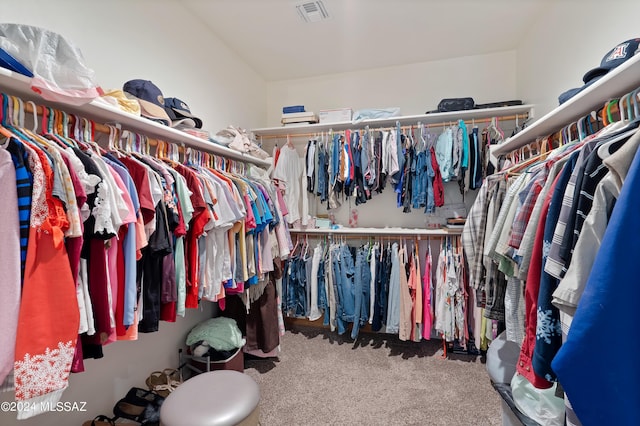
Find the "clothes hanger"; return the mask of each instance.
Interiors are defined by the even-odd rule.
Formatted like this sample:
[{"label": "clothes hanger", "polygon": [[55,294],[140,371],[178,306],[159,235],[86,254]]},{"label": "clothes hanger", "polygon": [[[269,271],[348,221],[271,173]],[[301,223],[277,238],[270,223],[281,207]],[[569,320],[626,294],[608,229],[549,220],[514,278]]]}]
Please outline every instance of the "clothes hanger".
[{"label": "clothes hanger", "polygon": [[66,113],[65,111],[61,111],[61,121],[59,124],[60,131],[61,132],[57,133],[62,135],[63,140],[67,141],[73,148],[79,149],[79,146],[74,138],[69,136],[69,129],[71,125],[70,120],[70,114]]},{"label": "clothes hanger", "polygon": [[603,108],[602,113],[602,117],[605,127],[615,122],[614,118],[613,120],[611,109],[614,104],[617,105],[618,101],[618,99],[614,99],[609,101],[608,101],[605,108]]},{"label": "clothes hanger", "polygon": [[[24,141],[27,141],[41,148],[51,145],[52,141],[38,134],[27,129],[24,124],[25,122],[24,102],[19,98],[12,96],[7,98],[7,106],[8,110],[6,115],[9,119],[7,126],[8,130]],[[54,139],[54,143],[60,144],[64,147],[65,145],[56,138],[51,138]]]},{"label": "clothes hanger", "polygon": [[510,167],[504,170],[501,170],[501,173],[504,173],[506,178],[513,176],[517,174],[523,170],[532,166],[537,163],[542,162],[546,160],[548,153],[544,151],[543,153],[531,157],[524,161],[517,163]]},{"label": "clothes hanger", "polygon": [[156,144],[155,154],[155,158],[160,159],[164,158],[166,154],[165,155],[166,144],[163,140],[158,140]]},{"label": "clothes hanger", "polygon": [[69,128],[74,124],[69,120],[69,115],[59,110],[47,107],[43,107],[43,116],[41,134],[37,135],[40,137],[45,137],[50,142],[54,142],[63,149],[76,147],[75,141],[69,134]]},{"label": "clothes hanger", "polygon": [[11,131],[5,127],[6,125],[6,117],[7,111],[4,104],[4,98],[3,100],[2,106],[0,109],[0,134],[4,136],[8,139],[15,137],[13,133],[11,133]]},{"label": "clothes hanger", "polygon": [[2,100],[2,108],[0,108],[0,133],[7,138],[11,138],[15,136],[10,130],[6,128],[7,124],[6,120],[8,113],[8,103],[4,94],[3,93]]},{"label": "clothes hanger", "polygon": [[632,98],[634,110],[634,119],[636,119],[640,117],[640,113],[637,100],[638,92],[639,90],[640,92],[640,88],[633,90],[632,94],[631,98]]},{"label": "clothes hanger", "polygon": [[[618,105],[620,117],[620,122],[628,123],[629,119],[631,115],[630,110],[630,105],[629,101],[630,93],[628,93],[620,98]],[[626,108],[625,105],[625,100],[626,102]]]},{"label": "clothes hanger", "polygon": [[585,117],[580,117],[582,118],[579,118],[576,125],[577,125],[578,137],[580,141],[584,140],[586,136],[586,131],[584,131],[584,121]]}]

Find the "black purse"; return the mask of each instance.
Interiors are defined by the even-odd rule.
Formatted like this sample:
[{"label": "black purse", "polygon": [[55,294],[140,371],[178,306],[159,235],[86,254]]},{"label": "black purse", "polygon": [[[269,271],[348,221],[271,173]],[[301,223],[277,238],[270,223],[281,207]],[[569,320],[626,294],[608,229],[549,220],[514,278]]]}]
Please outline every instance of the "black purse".
[{"label": "black purse", "polygon": [[475,104],[474,99],[470,97],[466,97],[462,98],[452,98],[442,99],[439,103],[437,107],[437,112],[448,112],[466,110],[475,109]]}]

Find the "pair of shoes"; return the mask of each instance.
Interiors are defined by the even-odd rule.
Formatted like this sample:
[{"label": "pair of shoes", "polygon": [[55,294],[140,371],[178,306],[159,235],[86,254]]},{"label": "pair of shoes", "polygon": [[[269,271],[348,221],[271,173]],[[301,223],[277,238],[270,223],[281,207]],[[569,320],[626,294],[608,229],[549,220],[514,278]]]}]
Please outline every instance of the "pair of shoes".
[{"label": "pair of shoes", "polygon": [[159,371],[152,372],[146,380],[146,383],[149,389],[164,397],[166,397],[176,388],[182,383],[182,379],[180,371],[173,369],[166,369],[161,372]]},{"label": "pair of shoes", "polygon": [[112,419],[106,416],[102,415],[99,415],[92,420],[85,421],[82,426],[114,426],[115,424],[114,419]]},{"label": "pair of shoes", "polygon": [[113,409],[115,419],[122,418],[135,421],[144,425],[158,423],[160,418],[160,408],[165,398],[154,392],[139,388],[134,387],[129,390],[126,396],[117,402]]}]

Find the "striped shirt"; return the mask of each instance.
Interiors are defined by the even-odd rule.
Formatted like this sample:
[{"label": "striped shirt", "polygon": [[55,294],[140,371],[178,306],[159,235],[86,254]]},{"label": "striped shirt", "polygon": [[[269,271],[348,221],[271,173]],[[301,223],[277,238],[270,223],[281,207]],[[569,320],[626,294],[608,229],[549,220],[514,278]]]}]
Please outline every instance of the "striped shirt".
[{"label": "striped shirt", "polygon": [[484,287],[485,273],[483,259],[484,243],[489,202],[492,198],[497,185],[498,180],[494,177],[490,177],[485,180],[479,191],[475,201],[468,214],[463,230],[462,237],[463,249],[469,265],[469,285],[475,289],[480,289]]},{"label": "striped shirt", "polygon": [[[598,154],[597,149],[587,158],[578,193],[578,185],[575,194],[577,201],[575,214],[569,221],[565,230],[563,241],[560,251],[560,257],[566,261],[563,271],[563,276],[571,261],[573,250],[580,234],[584,222],[592,207],[595,190],[598,184],[604,177],[607,173],[608,169]],[[617,150],[627,139],[615,142],[610,148],[610,152]]]},{"label": "striped shirt", "polygon": [[31,205],[33,182],[33,176],[28,166],[28,155],[22,143],[17,139],[11,137],[7,149],[11,154],[16,173],[16,179],[18,202],[20,234],[21,276],[24,280],[24,271],[26,259],[31,211]]},{"label": "striped shirt", "polygon": [[564,275],[567,266],[564,261],[560,256],[561,247],[563,243],[565,230],[570,217],[575,214],[574,203],[578,199],[575,195],[576,182],[578,181],[578,176],[581,176],[584,172],[587,157],[597,145],[597,141],[592,141],[584,144],[581,149],[572,174],[565,190],[564,194],[559,218],[556,224],[552,241],[548,256],[544,266],[545,272],[556,278],[561,279]]}]

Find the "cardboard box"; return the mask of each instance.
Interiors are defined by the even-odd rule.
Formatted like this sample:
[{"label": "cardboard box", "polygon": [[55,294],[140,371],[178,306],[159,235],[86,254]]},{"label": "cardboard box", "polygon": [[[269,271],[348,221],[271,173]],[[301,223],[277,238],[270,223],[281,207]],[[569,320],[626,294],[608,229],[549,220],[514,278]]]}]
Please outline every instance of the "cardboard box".
[{"label": "cardboard box", "polygon": [[340,108],[342,109],[321,110],[319,113],[319,123],[332,123],[351,122],[352,118],[352,108]]},{"label": "cardboard box", "polygon": [[281,124],[286,125],[286,124],[305,123],[318,123],[318,118],[316,114],[312,112],[303,112],[300,113],[283,114],[281,118]]}]

